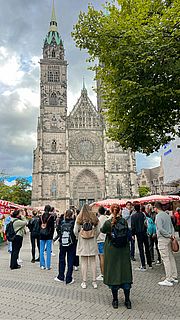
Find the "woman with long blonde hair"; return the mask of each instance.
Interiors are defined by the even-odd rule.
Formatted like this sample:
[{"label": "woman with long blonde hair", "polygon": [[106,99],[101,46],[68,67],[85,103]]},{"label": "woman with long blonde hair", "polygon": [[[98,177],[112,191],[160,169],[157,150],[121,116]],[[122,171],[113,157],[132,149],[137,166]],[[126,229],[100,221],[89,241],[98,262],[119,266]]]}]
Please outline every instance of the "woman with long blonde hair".
[{"label": "woman with long blonde hair", "polygon": [[118,308],[118,291],[120,288],[124,290],[125,300],[125,306],[129,309],[131,309],[130,295],[130,291],[132,282],[132,272],[130,256],[130,251],[128,237],[128,228],[127,221],[122,217],[120,208],[118,204],[113,204],[110,209],[111,210],[112,218],[106,221],[101,229],[101,232],[107,234],[104,248],[104,283],[109,286],[112,292],[113,299],[112,304],[113,308]]},{"label": "woman with long blonde hair", "polygon": [[98,254],[97,243],[97,238],[100,232],[99,224],[98,223],[98,219],[89,206],[89,205],[85,204],[82,208],[78,216],[77,217],[74,228],[74,233],[76,236],[78,240],[77,245],[77,250],[76,254],[81,257],[81,264],[82,280],[81,287],[86,290],[87,284],[87,277],[88,263],[90,264],[92,273],[92,285],[95,290],[97,288],[96,279],[96,255]]}]

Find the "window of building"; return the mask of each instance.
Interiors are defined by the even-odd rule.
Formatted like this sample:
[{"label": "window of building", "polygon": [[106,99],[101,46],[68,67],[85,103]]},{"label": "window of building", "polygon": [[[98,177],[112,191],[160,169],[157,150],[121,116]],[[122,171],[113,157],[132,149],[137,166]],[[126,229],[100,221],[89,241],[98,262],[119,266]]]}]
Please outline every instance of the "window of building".
[{"label": "window of building", "polygon": [[51,145],[51,149],[54,153],[56,150],[56,142],[57,141],[53,140]]},{"label": "window of building", "polygon": [[51,186],[51,196],[55,198],[56,196],[57,191],[56,182],[54,179]]},{"label": "window of building", "polygon": [[[60,71],[59,66],[48,66],[48,82],[59,82],[60,80]],[[55,53],[55,51],[52,51],[52,55],[56,54]]]},{"label": "window of building", "polygon": [[48,82],[53,82],[53,73],[50,71],[48,71]]},{"label": "window of building", "polygon": [[58,101],[56,94],[56,93],[53,92],[50,97],[50,104],[53,105],[57,105]]}]

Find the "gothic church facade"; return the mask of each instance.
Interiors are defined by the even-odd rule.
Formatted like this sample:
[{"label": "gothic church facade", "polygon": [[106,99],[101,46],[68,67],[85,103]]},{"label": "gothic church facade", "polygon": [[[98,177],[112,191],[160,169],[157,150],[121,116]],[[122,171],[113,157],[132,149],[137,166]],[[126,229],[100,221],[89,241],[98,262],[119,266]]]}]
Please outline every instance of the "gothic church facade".
[{"label": "gothic church facade", "polygon": [[37,136],[37,146],[34,151],[33,168],[32,203],[32,207],[39,207],[49,203],[62,211],[72,205],[80,207],[85,203],[90,203],[100,199],[109,198],[130,198],[137,195],[137,181],[135,159],[134,154],[129,151],[123,151],[117,142],[108,142],[105,133],[105,125],[101,113],[95,107],[90,100],[84,84],[81,93],[80,97],[69,115],[67,112],[67,61],[65,60],[63,43],[57,27],[57,23],[55,15],[54,5],[53,4],[52,14],[49,31],[45,39],[43,49],[43,56],[40,62],[40,115],[38,119]]}]

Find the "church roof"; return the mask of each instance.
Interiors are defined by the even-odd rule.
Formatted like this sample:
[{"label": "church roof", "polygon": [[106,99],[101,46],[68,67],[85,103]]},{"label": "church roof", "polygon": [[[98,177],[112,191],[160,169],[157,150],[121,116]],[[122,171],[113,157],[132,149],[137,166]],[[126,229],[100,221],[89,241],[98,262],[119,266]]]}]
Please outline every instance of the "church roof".
[{"label": "church roof", "polygon": [[81,127],[86,128],[91,127],[98,127],[103,125],[103,122],[102,117],[96,109],[92,102],[89,98],[88,95],[87,90],[83,80],[83,87],[81,91],[81,94],[78,100],[73,109],[70,113],[68,119],[69,117],[69,126],[74,128],[75,127]]}]

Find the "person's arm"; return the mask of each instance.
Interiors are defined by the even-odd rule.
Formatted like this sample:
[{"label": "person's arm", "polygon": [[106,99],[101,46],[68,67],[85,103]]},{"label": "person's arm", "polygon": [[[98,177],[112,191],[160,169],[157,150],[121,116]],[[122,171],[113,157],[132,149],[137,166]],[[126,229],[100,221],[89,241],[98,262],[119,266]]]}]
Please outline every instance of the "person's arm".
[{"label": "person's arm", "polygon": [[125,220],[129,220],[130,218],[130,211],[126,209],[122,210],[122,216]]},{"label": "person's arm", "polygon": [[53,238],[55,226],[54,225],[54,218],[55,217],[51,216],[50,221],[50,227],[52,238]]},{"label": "person's arm", "polygon": [[100,233],[101,232],[105,234],[109,233],[111,229],[111,222],[112,221],[108,220],[106,221],[105,221],[103,225],[100,229]]},{"label": "person's arm", "polygon": [[76,237],[77,239],[78,237],[78,235],[80,230],[80,226],[77,222],[76,220],[75,222],[73,231]]},{"label": "person's arm", "polygon": [[96,237],[98,237],[100,233],[100,222],[99,222],[96,227]]},{"label": "person's arm", "polygon": [[132,237],[134,238],[136,232],[135,231],[135,215],[132,215],[131,218],[131,227]]},{"label": "person's arm", "polygon": [[156,219],[156,226],[159,234],[160,233],[163,237],[167,238],[171,238],[172,236],[172,234],[169,234],[163,227],[163,221],[161,217],[157,214]]}]

